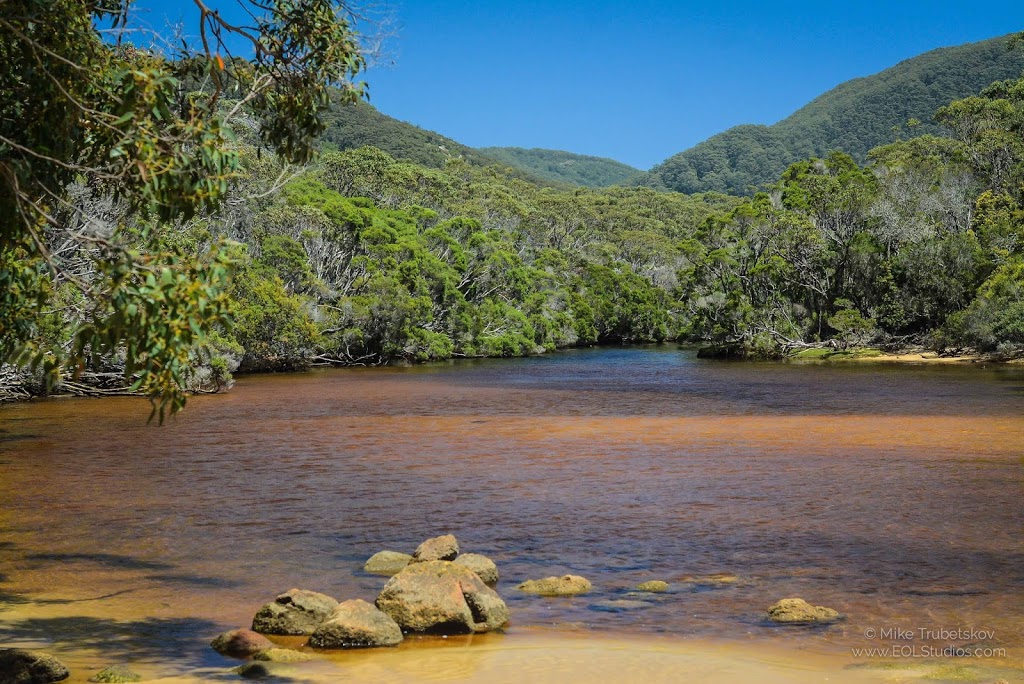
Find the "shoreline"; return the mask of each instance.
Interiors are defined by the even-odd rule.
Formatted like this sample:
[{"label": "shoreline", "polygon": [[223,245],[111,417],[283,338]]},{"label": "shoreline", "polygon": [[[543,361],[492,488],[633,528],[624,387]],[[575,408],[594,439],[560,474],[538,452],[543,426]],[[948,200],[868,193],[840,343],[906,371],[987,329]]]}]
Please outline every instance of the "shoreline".
[{"label": "shoreline", "polygon": [[[888,352],[869,347],[860,347],[839,351],[825,347],[812,347],[775,358],[764,358],[710,355],[702,358],[699,353],[705,348],[683,343],[664,342],[660,343],[611,344],[583,347],[567,347],[529,356],[505,357],[473,357],[453,358],[437,361],[384,364],[376,366],[336,365],[328,368],[391,369],[405,367],[425,367],[435,364],[457,364],[461,362],[474,362],[543,357],[588,350],[676,346],[677,351],[694,351],[703,360],[755,361],[763,363],[807,364],[826,363],[864,363],[926,365],[1024,366],[1024,356],[1011,358],[990,354],[972,354],[946,355],[917,347]],[[131,397],[146,397],[142,393],[98,388],[87,391],[57,392],[46,395],[29,393],[23,386],[16,385],[14,390],[0,386],[0,405],[21,403],[38,400],[61,400],[83,398]],[[221,391],[206,391],[193,393],[188,396],[229,393],[235,379],[273,375],[297,375],[323,369],[328,366],[313,366],[309,368],[284,371],[249,371],[234,374],[233,381]]]},{"label": "shoreline", "polygon": [[[802,639],[799,633],[791,640],[761,638],[691,639],[675,634],[640,635],[526,626],[499,633],[437,637],[411,637],[397,647],[372,649],[312,650],[301,646],[302,637],[270,637],[283,648],[296,648],[315,657],[307,662],[271,664],[272,679],[316,683],[344,680],[356,684],[384,684],[420,681],[455,683],[466,682],[560,684],[567,681],[624,682],[642,683],[686,681],[693,684],[755,681],[765,684],[809,684],[827,681],[836,684],[889,684],[932,681],[1024,682],[1024,671],[1014,662],[958,658],[931,659],[866,657]],[[125,652],[119,660],[148,682],[185,683],[236,680],[235,668],[250,661],[219,656],[201,639],[194,644],[203,653],[156,656],[151,652],[135,660]],[[98,671],[115,663],[99,649],[65,647],[60,644],[16,640],[4,646],[41,649],[58,657],[70,670],[69,684],[89,681]]]},{"label": "shoreline", "polygon": [[784,357],[782,361],[788,363],[869,363],[923,365],[978,365],[982,367],[989,365],[1003,366],[1024,365],[1024,357],[1008,358],[996,355],[975,353],[952,355],[945,355],[938,352],[916,348],[910,348],[889,352],[867,347],[838,351],[822,348],[811,348]]}]

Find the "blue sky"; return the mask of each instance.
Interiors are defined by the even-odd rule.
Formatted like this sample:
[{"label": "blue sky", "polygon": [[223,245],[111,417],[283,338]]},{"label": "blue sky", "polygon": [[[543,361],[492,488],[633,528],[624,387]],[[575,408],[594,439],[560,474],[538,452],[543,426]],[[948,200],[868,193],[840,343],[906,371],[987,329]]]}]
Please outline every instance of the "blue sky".
[{"label": "blue sky", "polygon": [[[506,145],[553,148],[617,159],[644,169],[731,126],[743,123],[774,123],[823,92],[850,78],[869,75],[927,50],[1024,30],[1024,3],[999,0],[980,2],[835,0],[760,2],[634,0],[630,2],[595,0],[589,2],[393,0],[387,4],[396,21],[397,34],[387,42],[385,59],[364,76],[370,85],[371,103],[386,114],[439,132],[470,146]],[[153,25],[162,14],[190,19],[194,11],[190,0],[141,0]],[[207,0],[208,4],[229,6],[233,0]]]}]

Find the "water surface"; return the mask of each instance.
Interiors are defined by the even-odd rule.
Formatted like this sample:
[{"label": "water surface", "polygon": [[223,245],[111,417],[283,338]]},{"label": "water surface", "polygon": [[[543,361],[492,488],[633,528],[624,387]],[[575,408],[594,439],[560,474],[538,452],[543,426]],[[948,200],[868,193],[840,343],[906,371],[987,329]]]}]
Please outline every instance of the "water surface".
[{"label": "water surface", "polygon": [[[0,407],[0,640],[137,660],[177,658],[189,666],[211,665],[219,657],[192,646],[223,628],[246,625],[259,605],[292,585],[372,601],[384,580],[360,572],[364,559],[382,548],[410,551],[425,537],[454,532],[464,548],[496,559],[515,629],[559,629],[782,643],[841,650],[878,645],[867,629],[984,629],[994,634],[987,642],[1018,653],[1024,644],[1024,485],[1024,373],[1008,368],[710,363],[670,347],[572,351],[538,358],[245,377],[230,394],[192,398],[185,412],[163,427],[147,425],[148,403],[136,399],[60,400]],[[849,617],[828,630],[781,630],[762,623],[764,607],[787,595],[834,607]],[[513,586],[525,579],[567,572],[588,576],[596,586],[593,595],[557,600],[519,596]],[[674,590],[649,599],[647,607],[614,603],[647,578],[667,580]],[[721,588],[685,580],[715,573],[735,574],[740,581]]]}]

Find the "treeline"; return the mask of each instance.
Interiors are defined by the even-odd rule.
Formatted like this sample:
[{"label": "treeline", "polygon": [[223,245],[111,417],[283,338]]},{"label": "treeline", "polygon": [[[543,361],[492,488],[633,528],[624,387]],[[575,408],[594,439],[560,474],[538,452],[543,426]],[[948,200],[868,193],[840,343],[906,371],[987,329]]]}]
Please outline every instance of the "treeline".
[{"label": "treeline", "polygon": [[[996,83],[978,96],[952,102],[935,116],[951,137],[921,136],[874,149],[865,167],[841,152],[792,165],[768,191],[746,199],[711,193],[690,196],[644,188],[566,189],[541,186],[496,166],[480,166],[452,156],[438,169],[398,160],[376,148],[323,152],[316,163],[297,174],[263,151],[258,138],[239,128],[235,151],[242,161],[219,209],[159,228],[114,199],[101,184],[71,183],[63,222],[89,219],[88,230],[101,235],[110,229],[150,250],[155,247],[176,266],[124,283],[146,293],[151,310],[111,309],[112,325],[157,318],[173,339],[185,339],[205,312],[225,320],[186,357],[176,358],[189,389],[221,388],[235,371],[298,369],[315,364],[380,364],[460,357],[526,355],[576,345],[676,340],[706,344],[733,354],[775,356],[801,348],[923,344],[941,350],[967,348],[1008,355],[1024,352],[1024,81]],[[55,230],[46,245],[67,276],[50,284],[53,303],[32,332],[45,348],[69,347],[93,309],[82,283],[110,277],[101,242],[69,243]],[[93,355],[74,381],[102,391],[122,391],[126,354]],[[0,385],[8,390],[32,386],[32,372],[5,366]],[[227,287],[192,292],[195,268]],[[177,301],[194,298],[195,310],[175,308]],[[185,255],[210,255],[191,265]]]},{"label": "treeline", "polygon": [[555,190],[510,177],[497,168],[480,168],[455,159],[439,170],[397,160],[375,148],[325,153],[317,166],[285,185],[282,191],[247,215],[225,220],[219,229],[246,246],[243,266],[237,271],[232,289],[236,315],[230,336],[239,346],[242,370],[293,368],[312,363],[369,364],[475,356],[519,356],[582,344],[660,341],[679,338],[681,322],[673,296],[679,285],[676,275],[687,259],[680,248],[708,218],[739,203],[733,198],[716,195],[690,197],[645,189]]},{"label": "treeline", "polygon": [[924,136],[873,149],[868,167],[860,167],[846,154],[792,164],[777,184],[725,215],[710,220],[686,248],[691,262],[680,274],[680,298],[688,305],[689,335],[746,353],[773,354],[822,342],[840,347],[868,344],[924,344],[939,350],[968,349],[1012,355],[1024,351],[1024,215],[1021,204],[1024,179],[1024,81],[1005,81],[990,86],[979,96],[960,100],[940,109],[935,118],[953,137]]}]

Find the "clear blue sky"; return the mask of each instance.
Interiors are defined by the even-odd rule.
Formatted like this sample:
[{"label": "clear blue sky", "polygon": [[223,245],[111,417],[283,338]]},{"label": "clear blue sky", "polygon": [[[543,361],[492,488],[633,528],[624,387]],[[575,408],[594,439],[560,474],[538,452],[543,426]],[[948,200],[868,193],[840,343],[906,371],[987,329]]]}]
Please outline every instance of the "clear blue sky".
[{"label": "clear blue sky", "polygon": [[[759,2],[639,0],[617,1],[393,0],[387,3],[396,19],[397,35],[388,41],[388,60],[367,72],[372,104],[389,115],[441,133],[470,146],[506,145],[553,148],[617,159],[644,169],[731,126],[743,123],[774,123],[823,92],[850,78],[870,75],[924,51],[1024,30],[1024,3],[1000,0],[943,2],[848,0]],[[141,0],[154,16],[165,13],[188,20],[193,14],[191,0]],[[207,0],[209,4],[228,6],[233,0]]]}]

